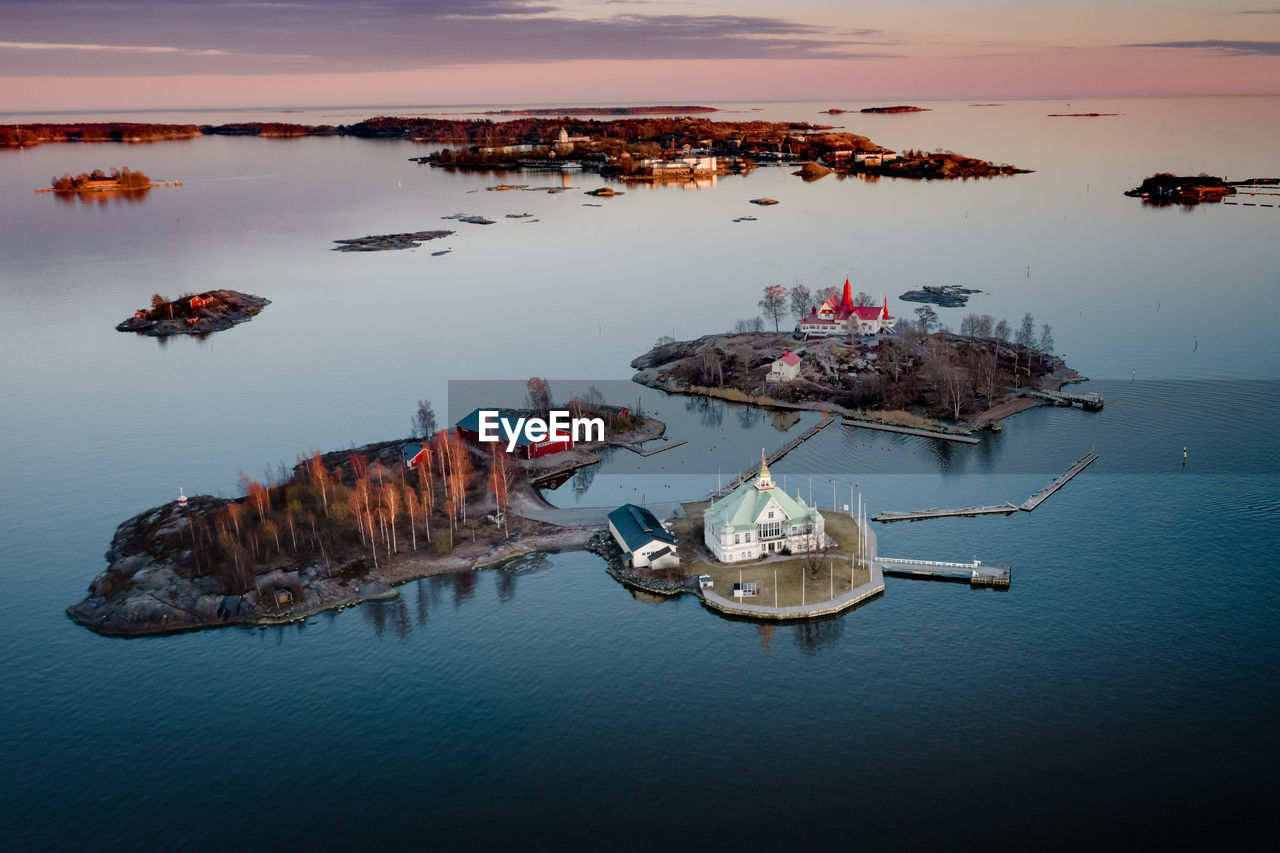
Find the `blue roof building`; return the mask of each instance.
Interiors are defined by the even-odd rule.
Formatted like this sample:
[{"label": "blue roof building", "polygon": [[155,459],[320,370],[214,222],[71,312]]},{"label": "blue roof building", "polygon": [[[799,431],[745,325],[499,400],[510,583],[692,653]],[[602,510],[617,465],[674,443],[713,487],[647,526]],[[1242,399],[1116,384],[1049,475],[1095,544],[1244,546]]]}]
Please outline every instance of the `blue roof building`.
[{"label": "blue roof building", "polygon": [[679,565],[676,539],[647,508],[631,504],[626,504],[608,513],[608,519],[610,532],[623,551],[625,559],[637,568],[669,568]]}]

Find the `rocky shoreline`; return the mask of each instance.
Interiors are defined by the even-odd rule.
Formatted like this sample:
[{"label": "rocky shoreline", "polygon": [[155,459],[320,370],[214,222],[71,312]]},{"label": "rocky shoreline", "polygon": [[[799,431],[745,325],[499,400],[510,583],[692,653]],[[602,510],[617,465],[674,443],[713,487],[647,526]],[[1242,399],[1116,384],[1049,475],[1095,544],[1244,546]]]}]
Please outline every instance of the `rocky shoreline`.
[{"label": "rocky shoreline", "polygon": [[685,594],[698,594],[697,577],[689,576],[673,577],[647,569],[638,569],[625,564],[622,557],[622,550],[607,530],[596,531],[582,548],[601,557],[607,564],[606,571],[622,585],[643,592],[665,597],[673,597]]},{"label": "rocky shoreline", "polygon": [[398,597],[398,585],[433,575],[494,567],[529,553],[552,553],[583,548],[595,529],[563,528],[530,522],[512,530],[512,538],[496,545],[458,541],[454,552],[442,556],[426,549],[405,552],[374,569],[361,556],[327,567],[320,561],[293,567],[283,566],[257,576],[255,588],[240,595],[225,594],[217,577],[191,571],[187,526],[192,515],[214,511],[233,502],[225,499],[204,496],[191,498],[185,508],[175,501],[145,511],[119,525],[105,557],[111,565],[90,583],[87,597],[65,610],[76,623],[104,636],[125,638],[176,634],[212,628],[267,626],[300,621],[325,610],[340,610],[370,600]]}]

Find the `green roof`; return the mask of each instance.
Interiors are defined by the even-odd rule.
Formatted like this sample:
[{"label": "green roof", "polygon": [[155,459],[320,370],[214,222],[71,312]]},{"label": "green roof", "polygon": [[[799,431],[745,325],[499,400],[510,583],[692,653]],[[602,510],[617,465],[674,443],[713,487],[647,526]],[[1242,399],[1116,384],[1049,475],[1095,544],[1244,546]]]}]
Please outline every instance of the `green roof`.
[{"label": "green roof", "polygon": [[713,531],[737,532],[755,529],[756,520],[771,498],[776,501],[791,524],[818,520],[819,514],[817,510],[809,507],[800,498],[793,498],[777,487],[763,491],[757,490],[755,479],[745,482],[722,500],[707,509],[704,515],[705,522],[710,523]]}]

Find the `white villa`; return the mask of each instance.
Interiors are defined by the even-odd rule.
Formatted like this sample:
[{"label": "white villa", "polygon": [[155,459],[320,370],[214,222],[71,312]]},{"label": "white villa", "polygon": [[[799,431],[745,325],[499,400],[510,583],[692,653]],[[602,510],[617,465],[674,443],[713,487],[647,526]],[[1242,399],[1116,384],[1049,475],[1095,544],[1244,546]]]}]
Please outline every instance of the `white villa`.
[{"label": "white villa", "polygon": [[756,559],[763,554],[780,552],[785,547],[793,553],[800,553],[821,548],[826,541],[824,519],[820,512],[806,505],[802,499],[789,497],[783,490],[775,488],[762,451],[762,462],[758,478],[744,483],[723,499],[709,506],[704,515],[704,541],[717,560],[728,563]]},{"label": "white villa", "polygon": [[793,352],[786,352],[771,365],[767,381],[776,383],[792,381],[798,377],[802,358]]}]

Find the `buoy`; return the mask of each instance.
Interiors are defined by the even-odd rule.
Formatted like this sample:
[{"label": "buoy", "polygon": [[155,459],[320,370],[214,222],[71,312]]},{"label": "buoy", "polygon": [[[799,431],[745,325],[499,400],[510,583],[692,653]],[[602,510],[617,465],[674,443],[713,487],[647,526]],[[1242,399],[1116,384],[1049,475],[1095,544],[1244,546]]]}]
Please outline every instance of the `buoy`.
[{"label": "buoy", "polygon": [[[178,501],[178,506],[184,508],[187,506],[188,500],[184,493],[182,488],[180,486],[180,495]],[[1184,450],[1184,459],[1185,457],[1185,448]]]}]

